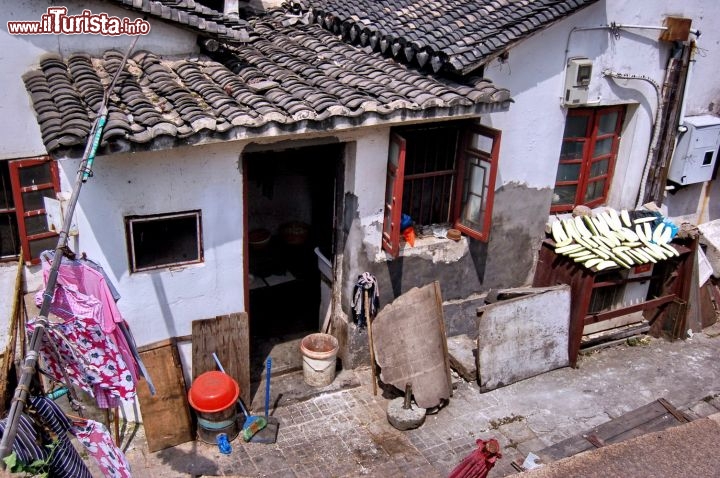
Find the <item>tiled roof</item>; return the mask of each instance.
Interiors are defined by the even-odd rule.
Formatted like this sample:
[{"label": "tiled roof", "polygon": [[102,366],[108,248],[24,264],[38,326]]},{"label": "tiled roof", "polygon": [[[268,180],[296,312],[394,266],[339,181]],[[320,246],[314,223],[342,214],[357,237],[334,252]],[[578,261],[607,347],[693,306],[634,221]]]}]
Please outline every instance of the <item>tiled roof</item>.
[{"label": "tiled roof", "polygon": [[443,70],[461,74],[468,74],[521,39],[597,1],[593,0],[349,0],[303,0],[310,9],[310,20],[339,35],[346,41],[391,55],[398,60],[430,68],[436,72]]},{"label": "tiled roof", "polygon": [[[507,109],[510,101],[509,92],[484,79],[469,79],[463,84],[436,78],[348,44],[316,25],[284,27],[267,19],[254,22],[256,35],[248,44],[222,51],[215,61],[205,57],[177,60],[163,59],[150,52],[134,52],[110,97],[109,115],[103,138],[107,151],[158,149],[207,141],[239,139],[285,132],[325,131],[372,124],[472,115]],[[37,116],[47,152],[71,154],[85,143],[93,119],[102,101],[103,89],[119,66],[123,55],[117,51],[107,51],[100,59],[76,53],[65,59],[53,55],[40,60],[40,69],[26,73],[23,77]],[[281,13],[275,12],[274,19],[283,20]]]},{"label": "tiled roof", "polygon": [[235,17],[230,17],[221,12],[200,4],[193,0],[108,0],[109,2],[125,8],[144,13],[156,18],[164,20],[194,31],[203,36],[209,37],[228,42],[243,42],[248,40],[248,24],[245,20]]}]

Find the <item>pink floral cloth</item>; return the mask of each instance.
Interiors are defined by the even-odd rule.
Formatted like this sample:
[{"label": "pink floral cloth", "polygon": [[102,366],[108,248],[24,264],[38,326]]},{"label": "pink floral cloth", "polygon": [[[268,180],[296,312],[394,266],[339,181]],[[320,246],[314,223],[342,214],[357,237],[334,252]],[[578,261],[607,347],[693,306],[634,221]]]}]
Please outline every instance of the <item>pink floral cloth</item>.
[{"label": "pink floral cloth", "polygon": [[125,456],[122,452],[114,443],[108,431],[103,424],[92,420],[87,420],[86,425],[74,425],[72,431],[77,438],[95,460],[106,478],[131,478],[130,467]]},{"label": "pink floral cloth", "polygon": [[[52,310],[63,322],[50,324],[41,344],[40,353],[54,379],[64,382],[63,368],[71,381],[92,395],[98,389],[114,397],[130,400],[134,398],[136,393],[135,380],[114,340],[103,331],[97,319],[97,311],[101,304],[97,299],[80,293],[75,287],[58,285],[55,291]],[[34,318],[27,323],[28,330],[33,331],[36,324]],[[42,292],[36,296],[36,302],[42,302]],[[59,356],[55,355],[53,346],[49,341],[54,344]]]},{"label": "pink floral cloth", "polygon": [[[76,261],[63,261],[58,270],[58,285],[74,288],[81,294],[96,299],[99,305],[93,311],[95,317],[102,330],[113,340],[129,368],[134,380],[138,382],[139,368],[124,335],[118,327],[118,323],[125,323],[103,274],[88,266]],[[51,258],[42,261],[43,275],[45,284],[51,267]],[[51,311],[59,316],[55,309],[58,295],[56,292]],[[68,313],[73,314],[74,304],[64,304],[70,307]]]}]

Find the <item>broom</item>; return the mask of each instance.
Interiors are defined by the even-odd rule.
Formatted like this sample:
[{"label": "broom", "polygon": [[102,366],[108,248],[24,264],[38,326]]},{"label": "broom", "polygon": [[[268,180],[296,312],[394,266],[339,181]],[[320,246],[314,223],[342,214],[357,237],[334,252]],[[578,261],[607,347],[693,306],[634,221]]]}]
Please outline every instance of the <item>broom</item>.
[{"label": "broom", "polygon": [[[245,417],[245,421],[242,428],[242,434],[243,440],[247,442],[258,432],[267,426],[267,422],[266,417],[250,415],[242,402],[242,399],[238,398],[237,402],[239,405]],[[215,352],[213,352],[212,355],[220,371],[226,373],[220,361]]]}]

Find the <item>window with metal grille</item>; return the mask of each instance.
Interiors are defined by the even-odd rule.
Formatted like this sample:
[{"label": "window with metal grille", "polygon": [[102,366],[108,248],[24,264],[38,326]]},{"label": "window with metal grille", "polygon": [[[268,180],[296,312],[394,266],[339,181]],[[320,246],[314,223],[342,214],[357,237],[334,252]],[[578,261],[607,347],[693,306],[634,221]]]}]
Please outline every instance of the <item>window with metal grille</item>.
[{"label": "window with metal grille", "polygon": [[551,212],[562,212],[571,211],[576,205],[584,205],[592,207],[603,204],[606,200],[615,164],[621,128],[625,110],[624,106],[595,108],[581,108],[568,110],[551,208]]},{"label": "window with metal grille", "polygon": [[19,254],[22,245],[24,260],[29,263],[38,263],[41,251],[56,248],[58,234],[48,229],[44,200],[45,196],[55,199],[60,189],[57,163],[46,157],[7,161],[0,161],[0,259],[16,258]]},{"label": "window with metal grille", "polygon": [[130,216],[125,218],[131,271],[136,272],[167,267],[186,265],[203,262],[203,256],[201,218],[200,210],[147,216]]},{"label": "window with metal grille", "polygon": [[389,151],[382,247],[394,257],[399,253],[401,217],[403,213],[409,215],[415,225],[448,224],[479,240],[488,240],[489,234],[494,187],[499,152],[500,132],[480,125],[465,122],[421,127],[399,129],[392,133]]}]

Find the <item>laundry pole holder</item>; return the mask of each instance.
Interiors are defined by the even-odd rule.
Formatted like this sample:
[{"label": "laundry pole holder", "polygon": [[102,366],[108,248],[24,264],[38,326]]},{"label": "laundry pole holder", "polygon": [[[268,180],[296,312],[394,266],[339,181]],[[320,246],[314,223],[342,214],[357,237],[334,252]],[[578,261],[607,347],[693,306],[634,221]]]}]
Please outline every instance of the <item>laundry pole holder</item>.
[{"label": "laundry pole holder", "polygon": [[10,454],[16,435],[21,414],[28,398],[30,384],[36,369],[39,349],[48,324],[48,316],[57,281],[58,273],[66,245],[72,218],[80,193],[82,186],[92,174],[92,166],[103,132],[108,113],[107,102],[117,80],[124,68],[128,58],[138,40],[139,36],[135,36],[104,95],[98,115],[89,135],[81,162],[77,172],[72,194],[68,204],[56,247],[43,296],[43,300],[35,328],[29,342],[29,350],[24,359],[21,369],[21,376],[15,391],[2,440],[0,440],[0,468],[5,470],[5,464],[2,459]]}]

